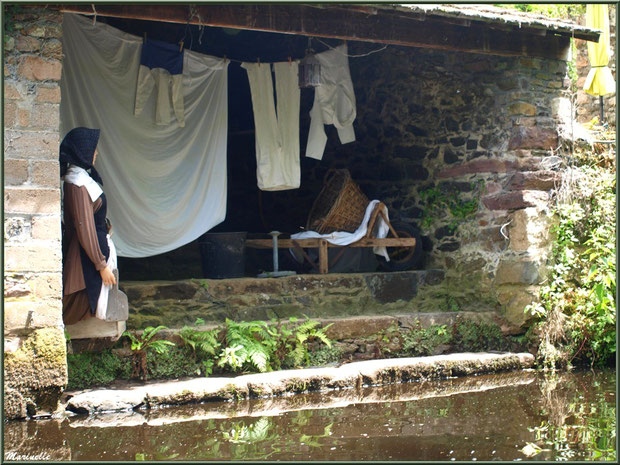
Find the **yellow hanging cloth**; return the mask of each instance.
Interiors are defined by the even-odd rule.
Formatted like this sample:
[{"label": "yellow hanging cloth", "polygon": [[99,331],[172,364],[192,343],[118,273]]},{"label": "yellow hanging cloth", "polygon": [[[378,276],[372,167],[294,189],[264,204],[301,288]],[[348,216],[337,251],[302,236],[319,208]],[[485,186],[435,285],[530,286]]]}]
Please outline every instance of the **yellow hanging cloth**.
[{"label": "yellow hanging cloth", "polygon": [[591,95],[600,96],[615,92],[616,86],[611,70],[608,68],[610,43],[608,4],[586,4],[586,26],[593,29],[597,29],[602,31],[598,43],[588,42],[587,45],[591,68],[584,84],[584,90]]}]

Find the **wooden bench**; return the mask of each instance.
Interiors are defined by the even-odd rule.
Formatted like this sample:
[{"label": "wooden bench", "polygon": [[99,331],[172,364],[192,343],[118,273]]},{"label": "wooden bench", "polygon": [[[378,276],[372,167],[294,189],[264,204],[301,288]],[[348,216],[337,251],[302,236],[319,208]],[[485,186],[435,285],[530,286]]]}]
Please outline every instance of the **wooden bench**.
[{"label": "wooden bench", "polygon": [[[345,248],[372,247],[411,248],[411,254],[416,246],[416,239],[413,237],[400,237],[394,229],[389,221],[383,213],[384,204],[380,202],[374,208],[369,220],[367,232],[364,237],[353,243],[344,246],[333,244],[322,238],[290,239],[278,239],[278,248],[292,248],[300,251],[306,260],[321,274],[327,274],[329,271],[329,266],[335,264],[340,258]],[[388,237],[384,238],[377,238],[371,237],[374,227],[379,216],[385,221],[389,228]],[[246,247],[262,249],[273,249],[273,239],[247,239],[245,243]],[[318,248],[318,264],[305,251],[306,248]],[[328,255],[328,248],[338,248],[342,249],[332,260],[330,265]]]}]

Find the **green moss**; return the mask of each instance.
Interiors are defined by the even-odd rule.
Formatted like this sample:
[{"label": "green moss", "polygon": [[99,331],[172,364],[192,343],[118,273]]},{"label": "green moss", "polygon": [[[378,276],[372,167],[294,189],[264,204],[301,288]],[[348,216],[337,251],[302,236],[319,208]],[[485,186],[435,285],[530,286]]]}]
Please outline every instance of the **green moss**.
[{"label": "green moss", "polygon": [[508,347],[508,342],[502,333],[500,328],[495,324],[479,323],[469,320],[465,320],[455,323],[452,332],[452,343],[454,348],[458,351],[471,351],[504,350]]},{"label": "green moss", "polygon": [[91,353],[69,354],[67,357],[69,378],[68,389],[82,389],[94,386],[107,385],[111,383],[116,379],[129,379],[132,371],[131,363],[131,359],[126,357],[120,357],[109,349],[98,353]]},{"label": "green moss", "polygon": [[218,396],[229,399],[234,400],[244,400],[248,395],[237,386],[233,384],[227,384],[218,394]]},{"label": "green moss", "polygon": [[[66,344],[63,332],[57,328],[44,328],[35,331],[23,341],[19,349],[13,352],[6,353],[4,362],[5,376],[7,386],[17,388],[21,391],[28,391],[33,398],[50,397],[43,392],[50,389],[56,391],[62,388],[67,383],[66,372]],[[52,398],[52,403],[56,402]]]},{"label": "green moss", "polygon": [[194,355],[184,347],[172,347],[163,353],[149,352],[147,356],[148,377],[152,379],[164,378],[176,378],[200,375],[201,363],[197,361]]},{"label": "green moss", "polygon": [[339,362],[341,360],[343,353],[341,349],[337,347],[333,346],[331,347],[323,346],[318,349],[309,352],[308,364],[306,365],[313,367],[319,366],[323,366]]},{"label": "green moss", "polygon": [[24,340],[21,346],[17,351],[5,354],[5,365],[9,370],[11,366],[27,364],[31,364],[38,370],[45,368],[61,368],[64,370],[66,355],[66,345],[64,333],[57,328],[45,328],[34,331],[34,333]]},{"label": "green moss", "polygon": [[[67,358],[69,371],[69,389],[82,389],[95,386],[108,385],[117,379],[130,379],[132,375],[132,356],[121,357],[109,349],[99,353],[91,353],[69,354]],[[147,353],[147,365],[150,379],[180,378],[179,377],[195,376],[200,373],[200,363],[196,361],[194,356],[185,349],[174,347],[163,353]]]}]

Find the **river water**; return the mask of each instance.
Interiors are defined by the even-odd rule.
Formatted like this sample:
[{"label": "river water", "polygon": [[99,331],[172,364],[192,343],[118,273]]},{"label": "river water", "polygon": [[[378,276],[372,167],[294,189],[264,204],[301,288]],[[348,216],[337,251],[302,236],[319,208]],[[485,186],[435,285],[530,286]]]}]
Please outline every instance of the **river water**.
[{"label": "river water", "polygon": [[574,372],[549,375],[526,371],[316,393],[269,399],[181,406],[147,411],[41,420],[15,421],[4,424],[4,450],[6,460],[58,460],[103,461],[163,460],[362,461],[465,461],[616,460],[616,371],[604,370]]}]

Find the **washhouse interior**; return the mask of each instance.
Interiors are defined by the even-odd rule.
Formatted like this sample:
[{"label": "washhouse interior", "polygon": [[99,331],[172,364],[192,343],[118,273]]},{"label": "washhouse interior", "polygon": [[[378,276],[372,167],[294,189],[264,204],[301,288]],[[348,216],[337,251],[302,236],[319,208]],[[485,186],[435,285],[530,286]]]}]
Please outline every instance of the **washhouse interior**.
[{"label": "washhouse interior", "polygon": [[[280,191],[263,191],[258,188],[253,108],[247,73],[240,62],[263,63],[284,62],[303,58],[309,51],[319,53],[342,44],[342,41],[285,34],[106,17],[99,20],[132,35],[178,44],[182,41],[186,48],[203,54],[230,59],[228,75],[227,207],[225,220],[207,233],[246,232],[248,238],[271,238],[267,233],[276,229],[286,235],[302,231],[329,170],[346,168],[367,198],[380,200],[387,205],[391,221],[412,228],[418,240],[415,263],[410,268],[423,268],[434,238],[418,234],[422,212],[418,191],[435,185],[429,174],[429,165],[447,164],[484,155],[478,149],[478,139],[463,137],[460,131],[476,132],[475,124],[484,125],[488,119],[470,114],[477,95],[458,88],[458,79],[450,75],[449,67],[459,67],[461,54],[366,42],[348,41],[348,59],[357,105],[357,115],[354,125],[356,141],[342,145],[334,125],[325,125],[327,143],[322,161],[305,156],[314,92],[313,88],[301,88],[299,139],[300,151],[301,184],[299,188]],[[171,252],[144,258],[118,258],[123,280],[172,280],[205,277],[205,261],[211,258],[200,254],[202,237]],[[381,270],[382,260],[374,255],[371,248],[347,249],[339,272]],[[245,248],[244,274],[249,277],[273,269],[272,250]],[[315,271],[306,263],[299,264],[285,248],[279,251],[279,269],[304,273]],[[460,146],[464,150],[439,149],[442,142]],[[207,266],[226,266],[226,257]],[[467,191],[470,187],[464,183],[456,189]],[[451,251],[449,243],[441,245],[444,250]],[[224,269],[218,276],[227,277]]]}]

